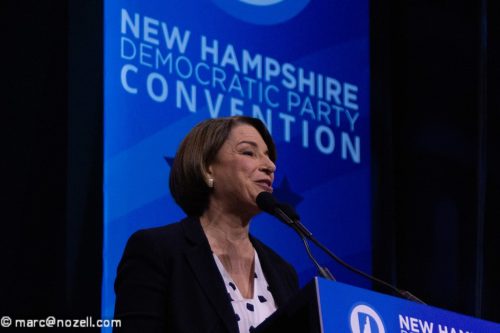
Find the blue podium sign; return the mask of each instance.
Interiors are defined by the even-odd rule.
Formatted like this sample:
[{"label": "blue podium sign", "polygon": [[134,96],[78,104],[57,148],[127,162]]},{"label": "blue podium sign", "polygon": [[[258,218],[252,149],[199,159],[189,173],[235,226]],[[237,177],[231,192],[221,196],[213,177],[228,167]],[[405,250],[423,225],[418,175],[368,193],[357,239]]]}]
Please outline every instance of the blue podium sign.
[{"label": "blue podium sign", "polygon": [[315,278],[316,291],[319,302],[319,312],[321,327],[321,332],[383,333],[500,333],[500,324],[494,323],[430,306],[412,302],[336,282]]}]

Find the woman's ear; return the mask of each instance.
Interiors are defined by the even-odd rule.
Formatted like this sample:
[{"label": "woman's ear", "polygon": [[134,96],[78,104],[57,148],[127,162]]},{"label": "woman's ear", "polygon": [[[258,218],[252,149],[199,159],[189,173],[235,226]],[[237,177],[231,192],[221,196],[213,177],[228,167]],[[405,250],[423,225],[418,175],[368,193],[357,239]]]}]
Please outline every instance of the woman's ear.
[{"label": "woman's ear", "polygon": [[206,170],[202,171],[204,175],[204,178],[206,183],[209,188],[213,188],[214,186],[214,179],[213,174],[212,167],[210,164]]}]

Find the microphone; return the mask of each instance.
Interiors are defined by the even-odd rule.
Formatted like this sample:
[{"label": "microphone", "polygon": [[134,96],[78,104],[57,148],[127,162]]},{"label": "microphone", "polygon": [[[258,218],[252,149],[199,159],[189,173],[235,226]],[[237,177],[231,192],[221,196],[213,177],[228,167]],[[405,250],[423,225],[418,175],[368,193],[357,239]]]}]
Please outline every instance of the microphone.
[{"label": "microphone", "polygon": [[263,191],[258,194],[256,198],[256,202],[259,208],[263,211],[268,213],[272,215],[275,215],[275,210],[278,208],[279,204],[278,202],[271,193]]},{"label": "microphone", "polygon": [[281,203],[278,202],[271,193],[267,192],[262,192],[258,194],[256,199],[256,203],[261,210],[275,216],[283,222],[297,231],[299,234],[304,236],[312,240],[312,233],[304,226],[300,222],[300,218],[293,208],[293,207],[287,204]]},{"label": "microphone", "polygon": [[325,246],[313,237],[312,233],[307,230],[300,222],[300,218],[291,205],[284,203],[279,203],[270,192],[260,192],[256,199],[256,203],[261,210],[275,216],[286,224],[294,229],[302,238],[309,256],[323,276],[334,281],[333,277],[326,267],[324,268],[319,265],[310,252],[306,238],[310,240],[322,250],[337,262],[349,270],[379,284],[384,286],[404,298],[408,300],[423,304],[426,304],[408,291],[400,289],[386,282],[368,274],[348,264],[338,257]]},{"label": "microphone", "polygon": [[288,216],[294,221],[300,221],[300,217],[293,207],[290,204],[282,202],[280,204],[278,201],[278,207]]}]

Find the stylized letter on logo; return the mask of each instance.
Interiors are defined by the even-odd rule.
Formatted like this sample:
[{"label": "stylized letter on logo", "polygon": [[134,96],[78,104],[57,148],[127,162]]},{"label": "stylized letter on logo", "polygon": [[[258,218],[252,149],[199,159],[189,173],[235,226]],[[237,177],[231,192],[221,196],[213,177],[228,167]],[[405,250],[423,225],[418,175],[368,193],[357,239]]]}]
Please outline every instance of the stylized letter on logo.
[{"label": "stylized letter on logo", "polygon": [[367,305],[361,304],[354,307],[351,312],[350,317],[350,325],[352,333],[385,333],[385,329],[381,319],[375,310]]}]

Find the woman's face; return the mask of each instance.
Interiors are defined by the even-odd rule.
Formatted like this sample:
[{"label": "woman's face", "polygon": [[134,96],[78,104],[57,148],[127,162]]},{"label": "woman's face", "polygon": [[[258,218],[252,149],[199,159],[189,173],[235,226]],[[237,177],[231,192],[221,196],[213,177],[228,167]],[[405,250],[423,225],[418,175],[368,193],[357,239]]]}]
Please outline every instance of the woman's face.
[{"label": "woman's face", "polygon": [[227,139],[218,152],[214,163],[209,166],[209,174],[214,180],[214,190],[211,198],[212,202],[226,209],[239,211],[254,214],[259,211],[255,201],[258,194],[264,191],[272,192],[272,187],[276,166],[270,159],[268,155],[268,147],[257,130],[252,126],[244,124],[240,124],[233,127]]}]

